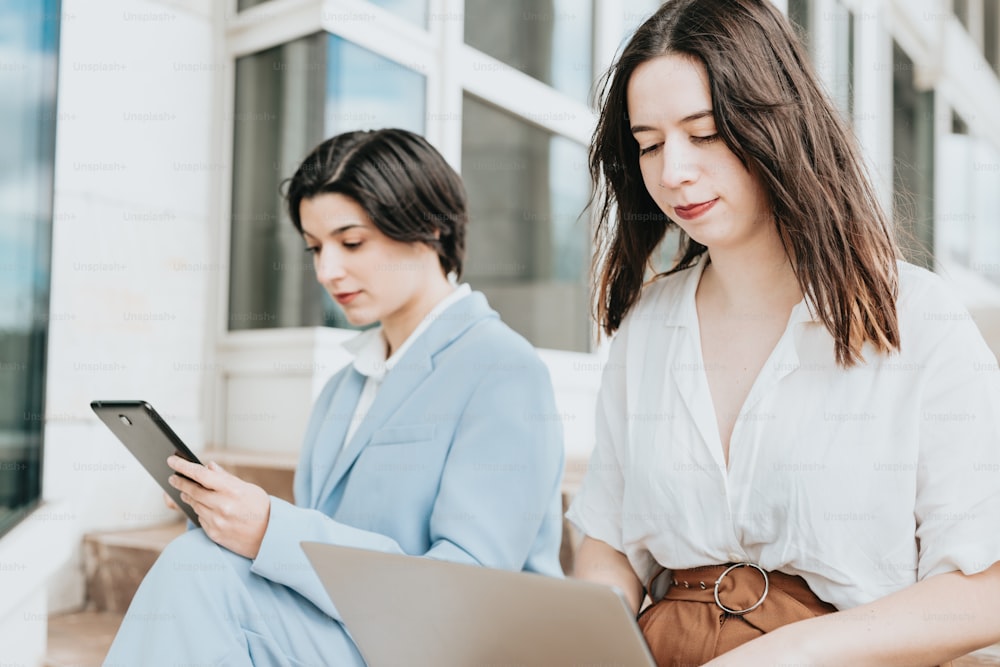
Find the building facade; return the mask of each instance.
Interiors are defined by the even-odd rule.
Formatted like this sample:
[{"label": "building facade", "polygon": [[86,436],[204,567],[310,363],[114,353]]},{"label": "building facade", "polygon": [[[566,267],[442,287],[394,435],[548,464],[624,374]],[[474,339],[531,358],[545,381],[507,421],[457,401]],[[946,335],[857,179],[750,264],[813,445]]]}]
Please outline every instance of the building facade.
[{"label": "building facade", "polygon": [[[587,146],[593,127],[592,88],[628,35],[659,3],[655,0],[65,0],[47,9],[49,59],[58,58],[58,87],[53,94],[25,91],[51,123],[34,124],[38,151],[55,138],[54,160],[34,181],[31,251],[14,231],[24,218],[0,208],[0,272],[34,275],[34,288],[14,293],[15,280],[2,280],[0,299],[31,301],[22,323],[4,322],[2,334],[18,330],[34,347],[3,337],[0,404],[0,448],[17,435],[20,460],[42,460],[35,487],[24,481],[18,508],[42,504],[0,538],[0,654],[11,664],[35,665],[44,651],[46,614],[77,607],[84,598],[79,542],[86,531],[146,526],[169,519],[156,486],[88,410],[93,399],[140,398],[150,401],[197,452],[207,448],[295,454],[310,405],[325,380],[347,360],[338,343],[351,335],[336,307],[315,283],[301,244],[281,210],[280,186],[310,148],[325,137],[349,129],[399,126],[425,134],[465,178],[472,211],[466,281],[486,294],[505,320],[542,350],[556,384],[571,476],[581,474],[592,444],[592,404],[605,357],[588,314],[590,232]],[[861,142],[884,203],[898,220],[910,259],[941,272],[963,297],[994,350],[1000,349],[1000,126],[994,119],[1000,105],[998,0],[781,0],[776,3],[799,24],[822,78]],[[37,45],[4,56],[0,77],[17,73],[23,88]],[[4,202],[27,190],[16,165],[29,163],[22,155],[0,172]],[[24,6],[0,1],[0,12],[24,15]],[[15,503],[0,497],[0,512]]]}]

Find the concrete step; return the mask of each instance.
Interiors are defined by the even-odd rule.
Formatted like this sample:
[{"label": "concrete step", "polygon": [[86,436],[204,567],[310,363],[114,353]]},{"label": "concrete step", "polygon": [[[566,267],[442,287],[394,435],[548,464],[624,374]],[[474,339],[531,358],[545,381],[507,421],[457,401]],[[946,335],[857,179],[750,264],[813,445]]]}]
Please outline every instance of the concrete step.
[{"label": "concrete step", "polygon": [[[137,530],[95,532],[84,536],[84,565],[86,577],[87,608],[98,611],[124,613],[143,578],[165,546],[185,530],[185,522],[178,522]],[[256,483],[275,496],[291,500],[296,457],[292,455],[262,453],[225,449],[206,451],[202,460],[214,460],[232,473],[249,482]]]},{"label": "concrete step", "polygon": [[179,521],[159,526],[137,530],[96,532],[85,535],[83,545],[83,561],[85,573],[87,608],[97,611],[124,614],[141,581],[166,545],[185,530],[186,522]]},{"label": "concrete step", "polygon": [[[186,521],[179,521],[137,530],[103,531],[86,534],[83,543],[83,558],[86,586],[86,611],[49,617],[49,649],[45,665],[49,667],[85,667],[101,665],[121,621],[140,583],[166,545],[186,529]],[[293,455],[263,453],[229,449],[208,450],[201,456],[204,461],[214,460],[229,471],[245,480],[259,485],[273,495],[292,501],[294,473],[298,458]]]},{"label": "concrete step", "polygon": [[51,616],[48,620],[48,649],[44,667],[100,667],[102,664],[124,615],[110,612],[87,611]]}]

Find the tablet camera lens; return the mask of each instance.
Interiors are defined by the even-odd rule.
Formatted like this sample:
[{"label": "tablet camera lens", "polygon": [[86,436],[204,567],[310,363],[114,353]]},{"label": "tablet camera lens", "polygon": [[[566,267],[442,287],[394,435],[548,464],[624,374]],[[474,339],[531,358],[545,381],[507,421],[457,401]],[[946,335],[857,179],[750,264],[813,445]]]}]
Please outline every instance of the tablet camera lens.
[{"label": "tablet camera lens", "polygon": [[125,415],[119,415],[119,418],[122,423],[128,426],[131,426],[132,424],[131,420]]}]

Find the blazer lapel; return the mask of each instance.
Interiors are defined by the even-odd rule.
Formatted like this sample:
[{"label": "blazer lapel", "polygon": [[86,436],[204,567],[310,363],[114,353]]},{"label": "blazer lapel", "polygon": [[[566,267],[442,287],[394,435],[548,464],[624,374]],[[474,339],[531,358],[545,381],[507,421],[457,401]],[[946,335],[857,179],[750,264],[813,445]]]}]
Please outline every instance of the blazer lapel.
[{"label": "blazer lapel", "polygon": [[[434,356],[460,336],[469,328],[481,319],[498,317],[497,313],[489,308],[484,296],[478,292],[473,292],[444,311],[419,337],[386,375],[368,412],[349,441],[344,444],[344,452],[338,456],[320,497],[326,497],[334,491],[368,443],[373,433],[385,424],[417,389],[434,368]],[[350,420],[365,380],[364,376],[356,372],[351,373],[361,379],[345,423]],[[346,426],[340,432],[341,440],[346,433]]]},{"label": "blazer lapel", "polygon": [[324,476],[323,471],[330,471],[339,457],[350,422],[365,382],[365,377],[351,367],[344,377],[331,399],[321,424],[316,433],[310,459],[307,463],[311,468],[309,477],[312,481],[310,492],[310,508],[319,508],[332,488],[332,476]]}]

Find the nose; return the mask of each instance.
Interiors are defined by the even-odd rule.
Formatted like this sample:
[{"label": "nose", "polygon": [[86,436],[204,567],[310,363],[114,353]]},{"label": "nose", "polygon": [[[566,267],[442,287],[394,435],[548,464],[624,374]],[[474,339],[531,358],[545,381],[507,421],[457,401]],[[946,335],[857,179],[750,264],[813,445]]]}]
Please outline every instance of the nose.
[{"label": "nose", "polygon": [[692,152],[679,141],[674,141],[669,147],[665,145],[662,154],[662,161],[660,179],[660,185],[665,188],[675,189],[694,181],[697,176],[697,169]]},{"label": "nose", "polygon": [[345,276],[345,265],[338,253],[333,249],[323,247],[314,256],[314,267],[316,274],[317,281],[322,285],[327,286],[331,285]]}]

